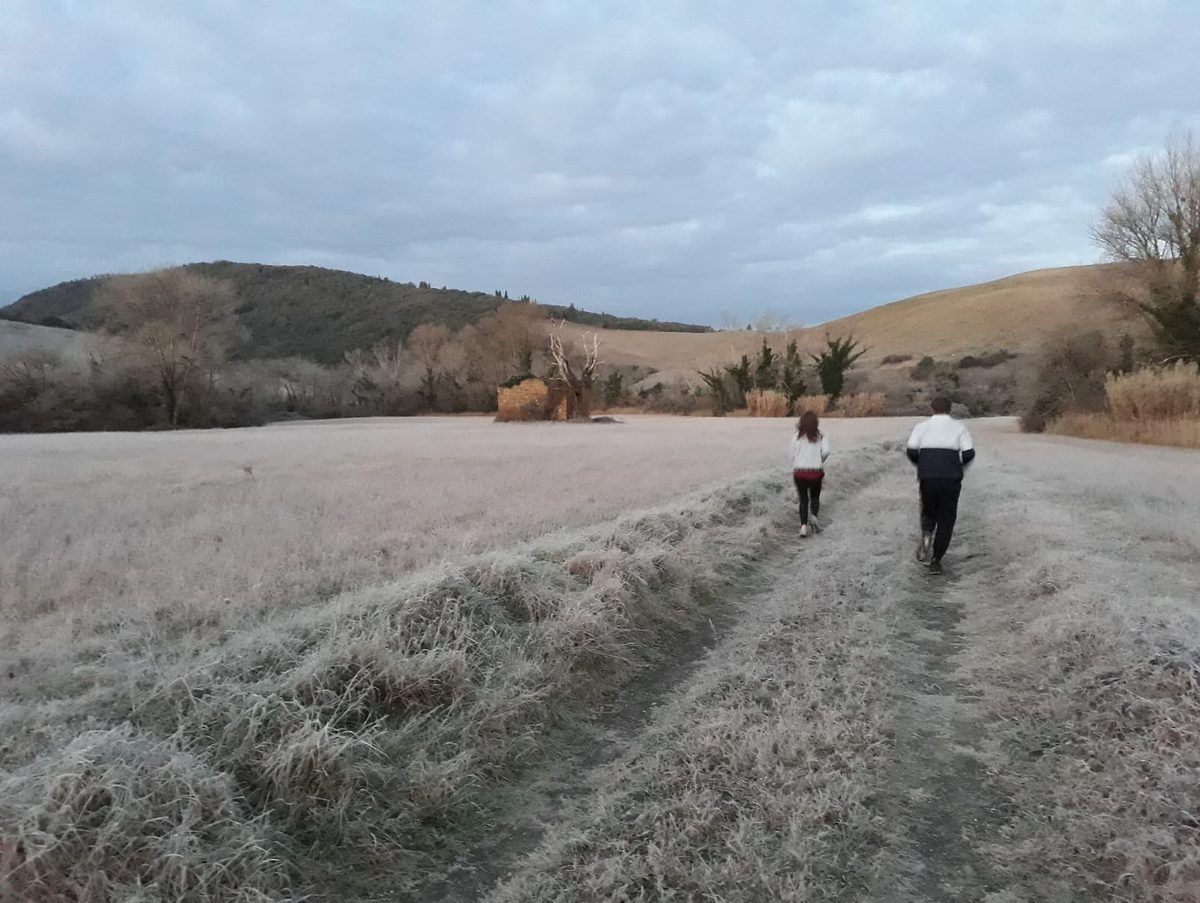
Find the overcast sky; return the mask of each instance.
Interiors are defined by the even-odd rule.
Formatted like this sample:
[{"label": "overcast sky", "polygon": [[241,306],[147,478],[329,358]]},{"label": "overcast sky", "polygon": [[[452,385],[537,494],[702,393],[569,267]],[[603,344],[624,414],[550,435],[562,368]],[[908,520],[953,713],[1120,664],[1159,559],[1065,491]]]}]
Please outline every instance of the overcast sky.
[{"label": "overcast sky", "polygon": [[1181,0],[980,3],[882,0],[694,2],[265,2],[0,0],[0,302],[62,279],[200,260],[310,263],[415,281],[521,295],[619,313],[719,324],[726,312],[746,321],[766,310],[808,324],[914,293],[993,278],[1032,268],[1093,262],[1087,227],[1133,156],[1160,145],[1171,127],[1200,127],[1200,3]]}]

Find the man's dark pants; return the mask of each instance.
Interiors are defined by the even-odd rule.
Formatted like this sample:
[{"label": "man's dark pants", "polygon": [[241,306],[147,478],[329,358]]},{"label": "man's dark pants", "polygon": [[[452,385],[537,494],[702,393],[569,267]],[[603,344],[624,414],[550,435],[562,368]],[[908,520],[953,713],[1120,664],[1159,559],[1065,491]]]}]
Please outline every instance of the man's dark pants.
[{"label": "man's dark pants", "polygon": [[950,544],[957,516],[957,507],[961,490],[961,479],[926,479],[920,481],[921,515],[921,528],[923,533],[934,533],[933,558],[940,559],[946,552]]}]

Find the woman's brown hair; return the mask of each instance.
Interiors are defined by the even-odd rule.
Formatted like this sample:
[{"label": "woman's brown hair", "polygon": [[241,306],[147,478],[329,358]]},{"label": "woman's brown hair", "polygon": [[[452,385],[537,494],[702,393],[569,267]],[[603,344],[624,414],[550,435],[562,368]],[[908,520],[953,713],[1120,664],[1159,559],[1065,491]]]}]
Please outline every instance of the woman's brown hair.
[{"label": "woman's brown hair", "polygon": [[810,410],[803,413],[799,420],[797,428],[797,435],[802,436],[811,442],[818,442],[820,438],[819,424],[818,417],[815,412]]}]

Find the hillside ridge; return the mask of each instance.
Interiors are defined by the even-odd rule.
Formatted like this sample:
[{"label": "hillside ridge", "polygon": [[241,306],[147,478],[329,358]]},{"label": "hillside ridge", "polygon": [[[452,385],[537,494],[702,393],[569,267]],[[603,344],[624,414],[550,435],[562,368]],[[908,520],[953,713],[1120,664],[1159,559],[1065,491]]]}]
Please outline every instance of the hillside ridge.
[{"label": "hillside ridge", "polygon": [[[1098,299],[1096,287],[1110,266],[1101,264],[1032,270],[981,283],[924,292],[818,324],[789,330],[803,354],[819,351],[826,335],[854,335],[868,350],[861,365],[877,365],[887,356],[934,357],[941,360],[1005,349],[1022,355],[1035,351],[1053,334],[1084,328],[1147,339],[1146,325],[1135,312]],[[441,289],[316,267],[218,263],[189,265],[218,277],[235,279],[241,297],[239,315],[248,337],[236,351],[240,357],[304,356],[326,364],[339,361],[345,351],[390,338],[404,338],[417,323],[433,321],[457,329],[484,316],[506,300],[493,294]],[[610,316],[545,304],[548,315],[568,319],[567,332],[578,337],[589,329],[600,332],[607,364],[681,373],[695,382],[696,370],[731,363],[738,355],[755,353],[765,334],[754,330],[715,331],[710,328]],[[89,300],[102,276],[64,283],[30,294],[0,311],[0,318],[94,331],[105,325]],[[291,278],[280,283],[278,270]]]},{"label": "hillside ridge", "polygon": [[[237,315],[246,335],[233,351],[240,358],[302,356],[327,364],[340,360],[346,351],[371,345],[382,340],[403,339],[420,323],[434,322],[456,329],[476,321],[510,300],[504,293],[435,288],[426,283],[396,282],[388,278],[308,265],[279,265],[218,261],[187,264],[183,268],[233,282],[238,298]],[[113,273],[66,281],[25,295],[0,310],[0,318],[39,325],[95,331],[107,326],[105,313],[92,302],[96,291]],[[573,305],[541,304],[548,316],[591,327],[663,332],[708,332],[709,326],[618,316],[578,309]]]}]

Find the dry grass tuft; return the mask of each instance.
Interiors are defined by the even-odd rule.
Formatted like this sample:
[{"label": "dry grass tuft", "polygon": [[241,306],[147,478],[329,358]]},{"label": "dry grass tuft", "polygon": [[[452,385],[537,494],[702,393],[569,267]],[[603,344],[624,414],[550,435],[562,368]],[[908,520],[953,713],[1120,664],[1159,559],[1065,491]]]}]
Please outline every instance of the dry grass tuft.
[{"label": "dry grass tuft", "polygon": [[[163,888],[154,899],[239,900],[286,888],[286,874],[274,859],[284,847],[261,840],[269,829],[293,847],[342,848],[372,854],[440,847],[447,835],[476,820],[485,790],[536,761],[553,720],[578,712],[661,654],[663,642],[701,618],[715,588],[759,552],[775,518],[788,515],[777,500],[785,485],[756,478],[667,508],[638,512],[613,523],[438,567],[405,580],[348,593],[233,637],[209,651],[202,663],[124,663],[118,670],[95,669],[91,683],[57,699],[23,770],[5,784],[0,839],[18,837],[24,859],[10,880],[69,883],[92,871],[118,891],[85,899],[121,897],[127,885]],[[62,786],[77,787],[82,773],[119,796],[120,813],[106,814],[114,835],[94,836],[91,784],[71,790],[78,805],[42,801],[17,792],[30,784],[48,800]],[[101,717],[138,732],[74,735],[72,727],[97,697],[108,700]],[[10,709],[0,732],[21,724]],[[178,848],[160,843],[158,831],[167,831]],[[65,755],[52,750],[60,741],[70,742]]]},{"label": "dry grass tuft", "polygon": [[819,416],[823,415],[828,411],[830,404],[830,396],[826,395],[807,395],[797,398],[794,404],[794,411],[800,414],[806,411],[811,411]]},{"label": "dry grass tuft", "polygon": [[288,890],[288,873],[274,853],[265,823],[246,812],[231,779],[172,743],[136,734],[128,728],[83,733],[63,749],[44,757],[0,784],[0,865],[0,897],[5,899],[94,901],[125,900],[267,901]]},{"label": "dry grass tuft", "polygon": [[839,399],[838,406],[831,416],[840,416],[848,418],[881,416],[886,412],[887,398],[883,393],[860,393],[844,396]]},{"label": "dry grass tuft", "polygon": [[1046,430],[1049,434],[1111,441],[1191,448],[1200,448],[1200,419],[1142,420],[1120,420],[1109,414],[1067,414],[1053,421]]},{"label": "dry grass tuft", "polygon": [[786,394],[774,390],[764,389],[757,389],[746,393],[747,410],[751,417],[789,417],[789,404]]},{"label": "dry grass tuft", "polygon": [[1180,363],[1168,367],[1150,368],[1128,374],[1109,374],[1104,385],[1110,413],[1098,414],[1066,414],[1052,422],[1046,430],[1053,434],[1117,441],[1200,448],[1200,365]]},{"label": "dry grass tuft", "polygon": [[1200,365],[1179,362],[1170,367],[1148,368],[1128,374],[1110,374],[1106,381],[1105,389],[1110,411],[1117,420],[1172,420],[1186,418],[1200,419]]}]

